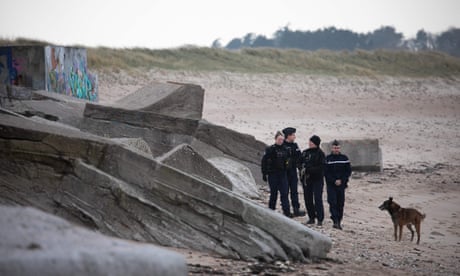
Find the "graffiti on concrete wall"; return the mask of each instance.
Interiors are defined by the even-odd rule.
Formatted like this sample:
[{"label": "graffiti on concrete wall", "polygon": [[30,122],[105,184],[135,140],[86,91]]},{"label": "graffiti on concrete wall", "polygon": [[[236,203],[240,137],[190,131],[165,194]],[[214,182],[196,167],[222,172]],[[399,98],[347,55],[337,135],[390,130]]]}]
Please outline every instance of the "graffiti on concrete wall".
[{"label": "graffiti on concrete wall", "polygon": [[98,101],[97,80],[97,76],[90,73],[87,68],[87,63],[86,50],[82,48],[77,48],[53,46],[9,46],[5,47],[0,47],[0,85],[13,85],[29,87],[35,89],[51,91],[91,101]]},{"label": "graffiti on concrete wall", "polygon": [[35,46],[11,46],[7,47],[0,47],[0,80],[2,84],[6,84],[29,87],[36,89],[45,89],[44,70],[44,58],[43,47]]},{"label": "graffiti on concrete wall", "polygon": [[12,65],[11,78],[14,85],[21,86],[26,86],[26,80],[29,75],[27,71],[27,62],[24,57],[13,57],[12,60]]},{"label": "graffiti on concrete wall", "polygon": [[78,48],[69,48],[53,46],[47,46],[45,49],[45,53],[47,77],[47,90],[65,94],[71,96],[92,101],[98,101],[97,84],[97,77],[94,75],[89,73],[87,69],[86,56],[86,50]]},{"label": "graffiti on concrete wall", "polygon": [[45,50],[46,67],[47,77],[47,90],[60,93],[67,93],[65,83],[64,60],[64,47],[46,47]]}]

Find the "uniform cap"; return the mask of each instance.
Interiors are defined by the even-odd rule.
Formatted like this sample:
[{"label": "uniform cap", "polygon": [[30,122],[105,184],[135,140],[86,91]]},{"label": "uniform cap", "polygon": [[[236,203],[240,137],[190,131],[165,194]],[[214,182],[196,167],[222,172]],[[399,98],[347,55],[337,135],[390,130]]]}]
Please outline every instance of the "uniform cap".
[{"label": "uniform cap", "polygon": [[288,136],[294,133],[296,133],[296,129],[291,127],[286,127],[288,128],[284,128],[282,131],[286,137],[287,136]]}]

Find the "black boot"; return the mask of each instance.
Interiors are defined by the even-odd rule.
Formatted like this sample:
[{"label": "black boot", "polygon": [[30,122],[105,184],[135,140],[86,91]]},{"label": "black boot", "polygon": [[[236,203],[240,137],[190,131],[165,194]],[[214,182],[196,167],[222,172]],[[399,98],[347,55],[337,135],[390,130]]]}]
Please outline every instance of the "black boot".
[{"label": "black boot", "polygon": [[310,219],[305,223],[308,224],[315,224],[315,219]]},{"label": "black boot", "polygon": [[297,217],[301,217],[306,215],[306,212],[298,209],[294,209],[294,216]]},{"label": "black boot", "polygon": [[333,228],[337,229],[342,230],[342,228],[339,222],[334,222],[333,227]]},{"label": "black boot", "polygon": [[292,218],[295,216],[291,213],[284,213],[284,215],[287,217]]}]

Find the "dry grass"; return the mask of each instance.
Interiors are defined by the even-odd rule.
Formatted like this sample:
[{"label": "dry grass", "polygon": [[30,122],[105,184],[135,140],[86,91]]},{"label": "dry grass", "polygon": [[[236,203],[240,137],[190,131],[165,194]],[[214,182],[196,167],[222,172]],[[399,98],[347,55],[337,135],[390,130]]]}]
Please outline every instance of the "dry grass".
[{"label": "dry grass", "polygon": [[89,65],[99,69],[118,68],[122,69],[139,68],[143,69],[158,68],[176,70],[203,71],[225,71],[249,73],[291,73],[341,75],[374,76],[382,75],[395,76],[423,77],[430,76],[447,77],[460,75],[460,59],[438,52],[417,52],[380,50],[371,52],[359,50],[350,52],[314,51],[267,49],[244,49],[240,51],[231,51],[222,49],[202,48],[184,48],[165,50],[89,48],[88,53]]},{"label": "dry grass", "polygon": [[[327,50],[309,51],[290,49],[285,50],[266,48],[250,48],[237,51],[233,51],[222,49],[187,47],[172,49],[155,50],[143,48],[119,49],[101,47],[97,48],[88,48],[88,63],[90,67],[100,70],[122,70],[159,68],[173,70],[202,71],[224,71],[248,73],[289,73],[335,75],[377,76],[381,75],[396,76],[421,77],[435,76],[440,77],[460,76],[460,59],[440,52],[417,52],[384,50],[370,51],[357,50],[340,52]],[[49,44],[43,41],[37,41],[25,39],[12,40],[0,40],[0,45],[38,45]]]}]

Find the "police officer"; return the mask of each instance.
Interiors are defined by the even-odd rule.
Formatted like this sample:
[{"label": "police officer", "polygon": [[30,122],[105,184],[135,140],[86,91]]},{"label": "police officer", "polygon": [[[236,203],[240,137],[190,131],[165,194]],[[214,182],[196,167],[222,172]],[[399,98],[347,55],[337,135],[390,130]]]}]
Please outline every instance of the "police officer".
[{"label": "police officer", "polygon": [[283,145],[284,137],[282,133],[278,131],[275,136],[275,144],[267,147],[263,156],[261,164],[263,179],[264,181],[268,181],[270,188],[269,208],[275,211],[278,192],[280,193],[281,203],[282,209],[285,216],[291,217],[288,196],[288,189],[287,176],[286,172],[288,159],[288,149]]},{"label": "police officer", "polygon": [[288,150],[289,155],[288,156],[287,175],[288,189],[290,192],[290,197],[294,216],[304,216],[305,212],[300,210],[300,206],[298,198],[298,183],[297,164],[300,160],[301,152],[299,148],[297,143],[295,143],[296,135],[296,128],[288,127],[282,130],[285,137],[284,144]]},{"label": "police officer", "polygon": [[301,155],[301,180],[303,184],[304,192],[304,198],[309,218],[306,224],[314,224],[316,218],[318,226],[322,226],[324,218],[324,210],[322,198],[324,183],[324,177],[325,155],[323,151],[319,147],[322,140],[317,135],[313,135],[309,141],[309,148],[303,151]]},{"label": "police officer", "polygon": [[327,187],[327,198],[329,205],[334,228],[342,230],[341,222],[343,217],[343,213],[345,198],[345,191],[351,172],[350,162],[347,156],[340,152],[340,143],[335,139],[332,144],[331,154],[326,157],[326,163],[325,176]]}]

